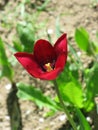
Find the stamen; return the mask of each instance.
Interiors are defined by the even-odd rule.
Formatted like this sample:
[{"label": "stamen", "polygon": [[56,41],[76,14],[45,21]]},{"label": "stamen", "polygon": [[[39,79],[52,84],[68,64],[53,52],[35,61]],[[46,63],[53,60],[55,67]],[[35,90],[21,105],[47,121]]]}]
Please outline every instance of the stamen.
[{"label": "stamen", "polygon": [[47,72],[49,72],[54,69],[52,67],[51,64],[51,63],[48,63],[44,65]]}]

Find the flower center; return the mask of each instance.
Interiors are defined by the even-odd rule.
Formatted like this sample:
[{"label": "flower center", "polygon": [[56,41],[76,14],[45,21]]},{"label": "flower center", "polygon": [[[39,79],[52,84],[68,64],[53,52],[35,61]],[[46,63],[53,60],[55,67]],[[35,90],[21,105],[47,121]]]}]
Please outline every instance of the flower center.
[{"label": "flower center", "polygon": [[44,65],[44,67],[48,73],[49,72],[52,70],[53,70],[52,64],[50,63],[48,63]]}]

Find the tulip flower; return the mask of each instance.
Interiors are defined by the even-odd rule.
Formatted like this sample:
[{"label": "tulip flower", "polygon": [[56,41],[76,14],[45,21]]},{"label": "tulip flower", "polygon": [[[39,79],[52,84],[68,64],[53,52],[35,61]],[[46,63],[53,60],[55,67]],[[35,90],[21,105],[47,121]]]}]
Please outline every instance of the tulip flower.
[{"label": "tulip flower", "polygon": [[36,42],[34,46],[34,51],[31,55],[31,53],[23,52],[19,52],[14,54],[14,55],[21,64],[28,72],[30,75],[36,78],[37,78],[45,80],[52,80],[56,79],[59,74],[63,71],[67,58],[67,38],[65,32],[55,43],[53,46],[49,41],[41,39]]}]

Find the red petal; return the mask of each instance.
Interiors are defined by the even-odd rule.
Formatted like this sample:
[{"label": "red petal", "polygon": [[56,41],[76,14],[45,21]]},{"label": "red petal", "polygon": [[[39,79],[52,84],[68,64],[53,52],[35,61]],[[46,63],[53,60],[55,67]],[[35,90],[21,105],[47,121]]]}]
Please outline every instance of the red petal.
[{"label": "red petal", "polygon": [[63,71],[67,58],[66,54],[65,56],[65,51],[64,53],[60,54],[57,59],[55,66],[55,69],[49,72],[46,72],[40,75],[40,79],[51,80],[52,80],[56,79],[59,74]]},{"label": "red petal", "polygon": [[63,53],[59,55],[57,59],[55,64],[55,68],[61,68],[59,69],[63,70],[67,59],[67,56],[64,51]]},{"label": "red petal", "polygon": [[[22,53],[16,53],[15,56],[17,59],[28,72],[33,76],[37,78],[43,79],[46,80],[54,80],[59,74],[63,69],[65,65],[67,57],[67,43],[66,34],[63,34],[57,41],[54,46],[53,48],[52,46],[48,41],[44,40],[38,40],[35,45],[34,48],[34,54],[35,55],[26,53],[20,52]],[[49,62],[50,63],[54,60],[56,60],[55,67],[55,69],[49,72],[46,72],[42,71],[42,69],[40,65],[42,64],[42,65]],[[57,61],[56,59],[56,55],[57,53]],[[55,53],[56,51],[56,54]]]},{"label": "red petal", "polygon": [[17,53],[13,55],[17,58],[17,59],[28,72],[29,73],[33,76],[35,77],[39,77],[40,74],[43,73],[43,72],[40,67],[36,62],[33,55],[31,54],[26,53],[22,52],[21,53]]},{"label": "red petal", "polygon": [[63,34],[56,42],[54,46],[55,51],[57,55],[60,53],[65,52],[67,55],[67,39],[66,34]]},{"label": "red petal", "polygon": [[56,69],[53,70],[49,72],[43,72],[39,65],[37,64],[35,60],[33,55],[31,54],[26,53],[22,52],[20,53],[18,53],[14,54],[17,59],[28,72],[30,74],[36,78],[42,79],[45,80],[52,80],[56,79],[59,74],[62,70],[62,66],[61,69],[59,64],[58,63]]},{"label": "red petal", "polygon": [[50,62],[52,62],[55,58],[55,54],[54,49],[50,43],[48,41],[40,39],[41,40],[39,40],[35,43],[34,50],[34,56],[38,63],[40,64],[44,64]]},{"label": "red petal", "polygon": [[53,80],[57,77],[60,72],[60,69],[58,68],[52,71],[48,72],[43,72],[39,65],[37,64],[35,60],[33,55],[31,54],[26,53],[22,52],[21,53],[17,53],[13,55],[17,58],[17,59],[28,72],[29,73],[36,78],[47,80]]},{"label": "red petal", "polygon": [[45,80],[52,80],[56,79],[59,74],[62,70],[59,68],[57,68],[49,72],[44,72],[46,73],[41,74],[39,78]]}]

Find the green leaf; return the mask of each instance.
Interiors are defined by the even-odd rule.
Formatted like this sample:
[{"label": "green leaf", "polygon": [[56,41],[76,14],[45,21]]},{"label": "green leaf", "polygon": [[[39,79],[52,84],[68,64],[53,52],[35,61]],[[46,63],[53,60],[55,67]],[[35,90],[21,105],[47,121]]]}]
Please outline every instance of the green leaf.
[{"label": "green leaf", "polygon": [[0,73],[0,77],[6,76],[4,77],[10,78],[8,79],[12,81],[13,75],[13,73],[14,73],[12,68],[9,62],[8,63],[8,59],[5,52],[4,44],[1,38],[0,39],[0,64],[2,68],[1,72]]},{"label": "green leaf", "polygon": [[44,106],[46,106],[55,111],[57,111],[59,108],[56,104],[50,97],[46,96],[44,96],[42,92],[38,89],[33,87],[34,86],[26,85],[28,84],[19,83],[18,85],[17,83],[18,89],[18,91],[17,96],[22,99],[26,100],[30,100],[35,102],[40,108]]},{"label": "green leaf", "polygon": [[70,65],[67,61],[66,67],[65,67],[63,72],[61,73],[57,79],[57,82],[60,89],[61,95],[62,93],[63,99],[64,101],[70,103],[71,105],[75,105],[79,107],[80,108],[84,107],[83,106],[83,96],[82,87],[77,79],[79,78],[77,66],[76,68],[71,67],[73,66],[70,67]]},{"label": "green leaf", "polygon": [[83,100],[82,87],[77,83],[70,81],[72,82],[67,83],[65,86],[61,85],[60,87],[60,91],[62,95],[64,101],[67,102],[68,102],[80,108],[84,107],[83,106]]},{"label": "green leaf", "polygon": [[13,41],[14,46],[15,50],[19,52],[23,51],[23,46],[16,41]]},{"label": "green leaf", "polygon": [[89,124],[85,118],[85,117],[80,110],[81,109],[76,108],[75,111],[76,109],[76,113],[78,117],[80,124],[80,130],[92,130]]},{"label": "green leaf", "polygon": [[59,76],[57,79],[57,82],[60,87],[60,85],[64,85],[68,82],[72,80],[71,79],[69,73],[69,63],[67,62],[66,66],[63,71]]},{"label": "green leaf", "polygon": [[59,76],[57,79],[57,82],[59,86],[65,86],[68,82],[73,81],[73,83],[75,79],[76,80],[79,78],[78,69],[76,69],[77,67],[77,65],[75,69],[73,69],[75,68],[71,69],[70,64],[71,63],[67,62],[65,67],[63,71]]},{"label": "green leaf", "polygon": [[97,53],[98,55],[98,31],[96,34],[96,40],[94,41],[92,41],[93,49],[94,49],[94,53]]},{"label": "green leaf", "polygon": [[87,52],[88,51],[89,43],[89,35],[87,31],[83,28],[82,27],[78,29],[76,29],[75,34],[75,38],[76,42],[80,48],[81,49]]},{"label": "green leaf", "polygon": [[96,61],[94,65],[92,68],[91,68],[89,73],[88,74],[89,79],[86,81],[88,81],[86,87],[86,94],[85,107],[87,111],[89,111],[93,108],[94,104],[94,99],[98,94],[98,64]]},{"label": "green leaf", "polygon": [[32,25],[33,24],[27,23],[29,24],[25,23],[21,23],[23,24],[18,24],[17,27],[17,31],[21,42],[24,47],[24,51],[28,52],[32,52],[34,43],[35,41],[35,34],[34,29]]}]

